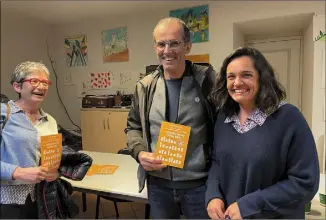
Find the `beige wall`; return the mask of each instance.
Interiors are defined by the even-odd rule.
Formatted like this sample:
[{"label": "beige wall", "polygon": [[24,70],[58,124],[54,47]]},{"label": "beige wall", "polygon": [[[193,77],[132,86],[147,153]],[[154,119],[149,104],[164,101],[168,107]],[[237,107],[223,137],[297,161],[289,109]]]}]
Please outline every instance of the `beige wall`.
[{"label": "beige wall", "polygon": [[[170,8],[161,8],[161,9],[139,15],[137,12],[124,16],[118,17],[109,15],[102,19],[94,19],[72,24],[56,26],[47,26],[39,21],[26,19],[17,15],[2,15],[2,39],[1,86],[1,90],[9,94],[11,98],[15,97],[8,84],[9,74],[17,63],[26,59],[47,60],[45,53],[45,36],[50,36],[51,53],[56,63],[56,69],[59,76],[59,81],[58,85],[64,102],[75,123],[80,124],[80,110],[81,98],[77,98],[82,90],[81,84],[89,72],[98,72],[111,70],[115,72],[126,71],[143,72],[146,65],[158,63],[153,48],[152,31],[158,20],[169,15]],[[218,70],[225,57],[236,47],[243,45],[243,40],[239,31],[234,24],[246,21],[307,13],[325,14],[324,2],[318,1],[266,1],[262,2],[254,1],[216,1],[206,2],[202,4],[209,3],[210,25],[210,31],[209,42],[193,44],[192,54],[209,53],[211,64]],[[101,30],[127,26],[129,39],[128,44],[130,52],[130,61],[119,63],[102,63]],[[88,38],[88,55],[89,64],[85,67],[68,68],[65,63],[63,40],[65,36],[70,36],[77,34],[86,34]],[[53,86],[50,92],[50,96],[45,105],[49,112],[53,114],[62,125],[73,128],[59,103]],[[313,92],[304,88],[303,93],[304,112],[310,125],[313,125],[314,113],[311,106],[314,105],[309,97],[318,95],[317,91]],[[315,78],[312,85],[311,71],[310,73],[311,63],[308,59],[304,68],[303,79],[304,87],[315,86]],[[311,43],[308,38],[311,33],[311,25],[305,33],[307,45],[303,47],[311,55]],[[64,85],[64,77],[71,74],[73,85]],[[125,86],[131,92],[137,77]],[[190,1],[184,1],[184,7],[195,5]],[[113,93],[120,85],[104,92]],[[304,55],[308,57],[312,59],[310,55]],[[22,39],[26,40],[23,44]]]},{"label": "beige wall", "polygon": [[245,45],[245,37],[241,30],[238,28],[236,24],[233,24],[233,49],[238,49],[236,48],[241,47]]},{"label": "beige wall", "polygon": [[[325,155],[325,119],[324,117],[325,113],[325,109],[323,105],[323,101],[325,98],[325,81],[322,80],[322,66],[326,64],[323,61],[323,56],[322,54],[326,47],[326,41],[314,41],[314,67],[313,90],[312,113],[312,131],[314,135],[318,151],[319,149],[319,155],[324,161],[321,167],[321,172],[325,173],[325,162],[326,164]],[[320,31],[325,32],[325,15],[318,15],[314,17],[313,37],[318,36]]]},{"label": "beige wall", "polygon": [[[51,73],[51,79],[54,80],[54,76],[50,68],[48,59],[46,55],[46,37],[51,35],[51,28],[41,21],[27,18],[8,9],[3,11],[1,8],[1,93],[5,94],[11,99],[17,99],[18,97],[14,91],[10,83],[10,78],[15,66],[24,61],[42,61],[49,69]],[[60,105],[56,94],[55,87],[52,87],[46,100],[43,105],[44,110],[61,121],[61,116],[64,115],[63,111]]]},{"label": "beige wall", "polygon": [[[152,36],[152,31],[159,19],[169,15],[169,8],[163,9],[147,13],[140,16],[136,13],[118,18],[108,16],[104,19],[90,20],[85,22],[55,27],[54,32],[53,50],[57,64],[57,68],[62,82],[65,74],[71,74],[75,85],[66,86],[60,83],[60,89],[65,94],[64,101],[66,104],[69,112],[73,112],[73,120],[79,123],[80,117],[79,106],[80,108],[81,99],[77,97],[81,91],[81,82],[85,79],[87,74],[93,71],[98,72],[110,70],[115,72],[126,71],[143,72],[146,65],[158,63],[153,49]],[[243,45],[243,40],[239,31],[234,24],[238,22],[260,19],[264,19],[282,16],[310,13],[325,14],[325,10],[322,2],[296,2],[292,1],[284,2],[273,2],[275,1],[265,2],[235,2],[218,1],[214,2],[209,2],[210,18],[210,38],[209,42],[193,44],[191,54],[209,53],[211,63],[215,69],[219,69],[225,57],[236,47]],[[102,59],[101,30],[127,26],[129,39],[128,44],[130,52],[130,61],[119,63],[103,63]],[[86,34],[88,38],[88,51],[89,65],[86,67],[79,67],[69,68],[65,66],[63,40],[64,36],[70,36],[76,34]],[[120,87],[118,85],[107,90],[106,93],[112,93]],[[132,91],[135,80],[126,85]],[[184,1],[185,7],[193,3]],[[69,121],[64,122],[69,126]]]},{"label": "beige wall", "polygon": [[307,28],[304,30],[303,35],[303,42],[302,67],[302,112],[306,119],[310,127],[311,129],[312,127],[312,111],[313,89],[313,84],[314,62],[314,44],[312,38],[313,40],[313,20],[311,19]]}]

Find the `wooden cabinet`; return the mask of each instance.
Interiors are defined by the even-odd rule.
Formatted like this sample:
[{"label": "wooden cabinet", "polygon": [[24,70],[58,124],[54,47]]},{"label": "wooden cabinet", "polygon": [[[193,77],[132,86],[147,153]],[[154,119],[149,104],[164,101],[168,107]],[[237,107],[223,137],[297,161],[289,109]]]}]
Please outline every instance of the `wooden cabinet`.
[{"label": "wooden cabinet", "polygon": [[128,109],[93,109],[83,108],[81,111],[82,140],[83,144],[83,150],[102,152],[113,153],[117,153],[121,149],[126,147],[127,139],[124,130],[126,127],[127,119],[129,111]]}]

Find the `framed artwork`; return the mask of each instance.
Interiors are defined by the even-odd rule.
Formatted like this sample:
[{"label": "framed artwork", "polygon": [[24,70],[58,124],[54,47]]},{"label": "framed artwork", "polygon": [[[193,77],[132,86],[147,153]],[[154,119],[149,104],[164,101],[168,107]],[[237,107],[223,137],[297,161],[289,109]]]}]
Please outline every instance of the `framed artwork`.
[{"label": "framed artwork", "polygon": [[201,5],[201,6],[179,9],[170,11],[170,16],[172,17],[176,17],[184,21],[189,29],[190,29],[191,35],[192,43],[205,42],[209,41],[209,9],[208,5]]},{"label": "framed artwork", "polygon": [[103,30],[101,36],[102,36],[103,54],[103,62],[119,62],[128,61],[129,59],[129,50],[127,44],[128,39],[127,32],[127,27],[121,27],[123,28],[119,28],[108,30]]},{"label": "framed artwork", "polygon": [[87,46],[87,39],[86,35],[77,35],[79,36],[67,37],[65,38],[66,58],[66,63],[68,67],[79,66],[87,66],[88,61]]}]

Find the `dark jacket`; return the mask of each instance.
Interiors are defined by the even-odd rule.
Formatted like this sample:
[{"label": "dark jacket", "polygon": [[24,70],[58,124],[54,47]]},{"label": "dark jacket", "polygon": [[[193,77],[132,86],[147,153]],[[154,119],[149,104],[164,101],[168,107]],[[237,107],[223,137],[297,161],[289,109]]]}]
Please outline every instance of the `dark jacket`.
[{"label": "dark jacket", "polygon": [[[162,67],[160,65],[157,70],[145,77],[137,83],[131,110],[130,111],[128,116],[126,132],[128,141],[128,148],[132,157],[138,161],[138,153],[141,151],[150,151],[150,142],[151,144],[150,136],[149,113],[153,99],[157,81],[161,73],[162,72],[158,70]],[[216,78],[216,73],[211,65],[207,66],[194,64],[187,60],[186,66],[190,65],[192,77],[194,78],[195,84],[200,97],[201,103],[204,107],[207,113],[209,119],[208,123],[210,135],[209,146],[205,148],[206,152],[207,163],[210,163],[210,154],[213,138],[214,116],[211,106],[207,97],[211,92],[214,86]],[[138,169],[138,175],[139,191],[143,190],[147,174],[143,168],[140,165]]]},{"label": "dark jacket", "polygon": [[[74,202],[71,197],[73,189],[70,183],[60,178],[52,182],[48,182],[44,181],[36,185],[36,198],[38,209],[38,216],[40,219],[69,218],[74,218],[78,213],[78,206]],[[92,163],[92,158],[84,153],[77,152],[73,150],[66,146],[63,146],[62,158],[59,170],[60,175],[70,179],[79,181],[83,179],[86,174]]]}]

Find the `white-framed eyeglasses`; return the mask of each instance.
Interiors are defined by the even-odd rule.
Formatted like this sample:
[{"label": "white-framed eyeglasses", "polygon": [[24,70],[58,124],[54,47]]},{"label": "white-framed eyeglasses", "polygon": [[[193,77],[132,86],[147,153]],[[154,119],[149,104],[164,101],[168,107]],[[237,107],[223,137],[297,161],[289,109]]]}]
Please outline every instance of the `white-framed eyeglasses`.
[{"label": "white-framed eyeglasses", "polygon": [[179,49],[184,42],[176,40],[172,40],[168,41],[161,41],[155,42],[155,45],[158,50],[164,50],[166,46],[167,45],[168,45],[170,50],[175,50]]}]

